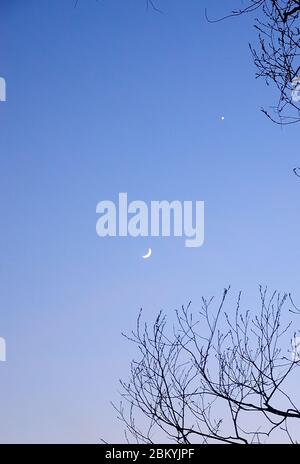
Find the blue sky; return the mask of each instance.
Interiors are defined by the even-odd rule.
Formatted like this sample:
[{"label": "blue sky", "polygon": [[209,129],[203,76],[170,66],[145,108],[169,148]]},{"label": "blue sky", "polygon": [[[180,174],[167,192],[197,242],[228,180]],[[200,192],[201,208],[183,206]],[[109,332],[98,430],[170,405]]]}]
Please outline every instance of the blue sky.
[{"label": "blue sky", "polygon": [[[0,441],[4,443],[19,442],[96,443],[101,436],[110,441],[120,441],[122,432],[109,401],[118,399],[118,378],[126,376],[134,350],[120,336],[121,331],[131,331],[140,306],[149,320],[161,309],[170,312],[191,300],[196,308],[202,296],[220,295],[225,286],[232,284],[233,297],[241,288],[246,306],[255,300],[259,284],[294,293],[295,302],[300,300],[299,281],[300,183],[291,171],[299,163],[299,127],[281,128],[273,124],[258,111],[274,103],[277,95],[261,81],[257,81],[247,42],[254,38],[251,16],[215,24],[207,23],[204,16],[205,1],[159,0],[164,14],[146,10],[144,0],[80,0],[75,9],[73,0],[1,0],[0,30],[1,74],[7,81],[7,102],[0,104],[0,254],[0,333],[7,341],[7,362],[0,365]],[[96,234],[96,203],[107,199],[116,201],[119,192],[128,192],[129,200],[205,200],[205,244],[200,249],[185,248],[183,238],[99,238]],[[213,17],[227,12],[223,0],[206,2]],[[147,261],[140,258],[151,246],[154,255]]]}]

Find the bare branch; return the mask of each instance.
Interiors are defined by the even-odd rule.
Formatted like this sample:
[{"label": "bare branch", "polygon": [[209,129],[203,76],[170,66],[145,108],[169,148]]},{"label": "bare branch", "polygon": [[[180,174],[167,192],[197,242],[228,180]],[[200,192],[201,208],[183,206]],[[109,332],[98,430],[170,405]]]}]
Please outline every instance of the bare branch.
[{"label": "bare branch", "polygon": [[[225,289],[215,312],[212,307],[214,299],[202,299],[202,306],[199,311],[193,312],[190,304],[175,312],[176,319],[171,331],[164,314],[160,313],[151,328],[141,322],[141,312],[138,317],[136,329],[127,339],[137,344],[140,359],[132,361],[129,383],[121,381],[123,402],[116,409],[127,430],[138,442],[153,443],[158,432],[163,433],[169,440],[184,444],[220,442],[227,443],[258,443],[271,438],[276,430],[285,434],[289,442],[295,441],[288,427],[290,420],[300,419],[300,410],[287,387],[300,361],[289,353],[291,322],[282,323],[282,312],[288,301],[292,303],[292,313],[296,314],[291,297],[274,292],[270,294],[266,288],[260,287],[260,308],[258,312],[241,311],[241,292],[238,296],[234,309],[229,305],[230,312],[224,309],[228,299],[229,289]],[[287,345],[284,353],[282,346],[283,341]],[[137,425],[138,417],[142,425]]]}]

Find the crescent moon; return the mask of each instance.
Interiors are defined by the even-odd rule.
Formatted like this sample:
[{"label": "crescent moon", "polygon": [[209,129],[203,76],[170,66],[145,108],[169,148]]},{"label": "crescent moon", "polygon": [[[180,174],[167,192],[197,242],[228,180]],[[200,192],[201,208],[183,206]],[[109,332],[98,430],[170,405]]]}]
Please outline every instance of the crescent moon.
[{"label": "crescent moon", "polygon": [[148,253],[141,257],[144,259],[148,259],[152,254],[152,250],[153,249],[149,248]]}]

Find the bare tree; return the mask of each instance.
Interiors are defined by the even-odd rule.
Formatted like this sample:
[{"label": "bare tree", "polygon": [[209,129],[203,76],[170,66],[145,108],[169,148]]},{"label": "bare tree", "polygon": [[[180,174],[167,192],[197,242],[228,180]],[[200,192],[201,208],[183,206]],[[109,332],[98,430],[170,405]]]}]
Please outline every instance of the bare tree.
[{"label": "bare tree", "polygon": [[[138,317],[136,330],[126,338],[137,345],[139,357],[131,362],[131,373],[129,382],[121,381],[123,399],[120,406],[114,406],[125,425],[127,441],[130,433],[137,442],[151,443],[169,440],[184,444],[195,443],[254,443],[280,439],[295,443],[297,438],[290,427],[300,418],[300,412],[295,396],[289,390],[294,391],[293,377],[300,363],[295,346],[295,333],[291,333],[292,329],[291,322],[284,322],[283,309],[290,303],[290,314],[300,314],[288,297],[275,292],[269,296],[267,290],[260,288],[260,304],[258,312],[241,311],[241,293],[229,315],[224,308],[228,298],[228,288],[224,291],[221,301],[212,309],[214,299],[202,299],[202,308],[196,312],[192,311],[191,304],[177,311],[173,327],[169,327],[166,316],[161,312],[151,328],[141,322],[141,312]],[[284,351],[280,343],[287,344]]]},{"label": "bare tree", "polygon": [[300,0],[249,0],[246,7],[233,11],[227,16],[216,21],[219,21],[229,17],[233,17],[255,12],[255,27],[258,33],[258,48],[250,44],[250,47],[257,70],[256,76],[265,78],[267,85],[274,83],[279,92],[278,103],[272,107],[272,112],[262,109],[263,112],[274,122],[280,124],[289,124],[300,122],[300,13]]}]

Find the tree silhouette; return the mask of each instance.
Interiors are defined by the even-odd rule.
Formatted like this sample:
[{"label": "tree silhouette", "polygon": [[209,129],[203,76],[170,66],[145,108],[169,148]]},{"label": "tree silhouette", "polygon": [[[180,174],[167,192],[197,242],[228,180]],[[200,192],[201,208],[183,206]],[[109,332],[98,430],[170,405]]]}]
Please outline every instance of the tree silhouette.
[{"label": "tree silhouette", "polygon": [[266,81],[267,85],[273,83],[279,92],[279,98],[277,104],[271,108],[272,112],[262,109],[263,112],[274,122],[280,124],[290,124],[300,122],[300,9],[300,0],[249,0],[246,7],[233,11],[227,16],[216,21],[220,21],[226,18],[239,16],[255,12],[255,27],[258,33],[258,48],[250,44],[250,48],[257,71],[256,75],[258,78],[263,77]]},{"label": "tree silhouette", "polygon": [[121,381],[123,399],[119,406],[114,405],[120,419],[124,422],[127,441],[130,433],[137,442],[152,443],[158,440],[173,440],[178,443],[259,443],[274,439],[285,440],[295,443],[297,439],[293,430],[293,423],[300,418],[300,411],[290,390],[296,391],[291,384],[300,361],[297,351],[297,336],[292,330],[292,322],[282,322],[286,317],[282,310],[289,304],[289,312],[293,317],[299,313],[290,296],[275,292],[269,296],[267,289],[260,288],[259,312],[241,311],[241,293],[229,314],[224,308],[228,298],[228,288],[224,291],[221,301],[212,309],[214,299],[207,300],[203,298],[200,311],[193,311],[190,304],[176,312],[175,323],[170,327],[164,314],[160,313],[151,328],[141,322],[141,312],[138,317],[136,329],[127,339],[137,345],[139,357],[132,361],[129,382]]},{"label": "tree silhouette", "polygon": [[258,32],[259,44],[259,50],[250,45],[251,50],[257,70],[257,77],[262,77],[266,79],[266,83],[273,82],[279,91],[279,100],[277,104],[274,108],[274,116],[264,109],[263,112],[276,123],[285,124],[295,123],[300,121],[300,92],[298,92],[300,80],[300,23],[299,19],[300,11],[300,0],[272,0],[252,1],[252,5],[256,5],[256,8],[261,8],[263,14],[262,18],[256,18],[256,22],[255,26]]},{"label": "tree silhouette", "polygon": [[[263,112],[274,122],[280,124],[289,124],[300,122],[300,7],[300,0],[248,0],[247,5],[240,9],[234,10],[223,18],[212,20],[206,11],[206,17],[209,22],[216,22],[246,14],[255,13],[254,25],[258,34],[258,47],[249,44],[257,71],[256,76],[265,78],[267,85],[273,83],[279,92],[279,98],[277,104],[268,111],[262,108]],[[147,5],[152,7],[158,11],[158,1],[146,0]]]}]

